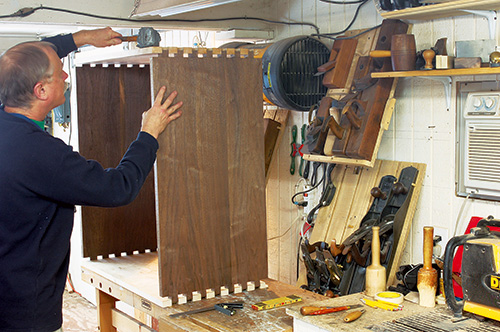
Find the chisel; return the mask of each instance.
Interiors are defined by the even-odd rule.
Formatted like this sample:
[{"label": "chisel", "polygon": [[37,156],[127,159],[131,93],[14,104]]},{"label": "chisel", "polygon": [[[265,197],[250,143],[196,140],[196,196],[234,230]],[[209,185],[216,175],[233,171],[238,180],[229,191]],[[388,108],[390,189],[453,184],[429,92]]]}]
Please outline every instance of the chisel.
[{"label": "chisel", "polygon": [[349,310],[349,309],[361,307],[361,305],[347,305],[349,306],[329,307],[321,307],[309,306],[305,306],[300,309],[301,314],[304,315],[319,315],[331,313],[340,311]]}]

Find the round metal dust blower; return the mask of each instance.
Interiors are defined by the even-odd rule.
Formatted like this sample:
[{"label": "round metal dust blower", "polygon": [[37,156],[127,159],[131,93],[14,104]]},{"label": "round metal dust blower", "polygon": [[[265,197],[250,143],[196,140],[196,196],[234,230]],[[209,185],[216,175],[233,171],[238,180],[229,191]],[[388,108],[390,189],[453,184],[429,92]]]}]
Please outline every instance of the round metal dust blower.
[{"label": "round metal dust blower", "polygon": [[327,92],[327,88],[322,85],[322,76],[315,76],[318,67],[329,60],[330,52],[329,48],[319,40],[308,36],[297,36],[277,41],[269,46],[262,57],[263,73],[263,91],[265,96],[271,103],[283,108],[300,111],[308,111],[310,107],[318,103],[321,98],[325,96]]}]

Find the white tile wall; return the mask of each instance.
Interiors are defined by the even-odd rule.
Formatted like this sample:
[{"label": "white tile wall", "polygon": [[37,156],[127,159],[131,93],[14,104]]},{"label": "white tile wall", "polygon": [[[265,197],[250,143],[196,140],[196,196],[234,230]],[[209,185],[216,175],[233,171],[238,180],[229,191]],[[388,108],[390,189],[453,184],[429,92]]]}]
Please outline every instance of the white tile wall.
[{"label": "white tile wall", "polygon": [[[500,217],[499,203],[460,198],[455,196],[455,93],[452,93],[451,106],[448,110],[442,83],[422,78],[406,78],[400,80],[396,93],[397,103],[390,128],[384,135],[379,152],[379,158],[403,161],[413,161],[427,164],[427,171],[416,215],[403,259],[403,263],[417,263],[422,261],[422,228],[427,225],[439,227],[439,232],[453,236],[458,221],[458,234],[462,234],[466,227],[471,216],[477,215],[482,216],[492,215]],[[449,54],[454,54],[454,42],[460,40],[483,39],[490,38],[486,19],[473,15],[428,21],[413,21],[412,33],[416,36],[417,51],[433,46],[438,39],[444,37],[448,38],[447,49]],[[297,0],[276,0],[276,19],[313,22],[319,26],[322,33],[341,31],[351,20],[357,5],[331,5],[319,1]],[[290,133],[289,126],[296,124],[300,127],[308,118],[301,112],[292,112],[288,128],[273,167],[281,168],[272,175],[277,177],[281,196],[297,181],[298,176],[289,176],[288,169]],[[270,249],[270,276],[285,282],[294,283],[296,243]],[[358,18],[351,29],[369,28],[382,22],[382,18],[376,10],[372,2],[368,2],[361,10]],[[277,26],[277,39],[312,33],[310,27],[299,27]],[[293,222],[293,213],[274,216],[284,230]],[[453,87],[457,80],[470,80],[470,77],[454,78]],[[292,257],[284,251],[289,250],[294,250]],[[296,237],[290,237],[287,241],[296,241]],[[280,206],[280,210],[292,208]],[[268,191],[268,195],[274,195],[273,191]],[[496,35],[498,45],[498,25]],[[268,204],[268,209],[276,208]]]}]

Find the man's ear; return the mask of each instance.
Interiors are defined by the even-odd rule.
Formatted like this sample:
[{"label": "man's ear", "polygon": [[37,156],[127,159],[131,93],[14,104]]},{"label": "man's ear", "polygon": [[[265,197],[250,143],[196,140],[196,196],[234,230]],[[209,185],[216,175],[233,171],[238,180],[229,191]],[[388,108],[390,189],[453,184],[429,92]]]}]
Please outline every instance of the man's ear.
[{"label": "man's ear", "polygon": [[41,100],[46,100],[47,98],[47,91],[44,82],[40,82],[36,83],[33,89],[33,90],[35,97]]}]

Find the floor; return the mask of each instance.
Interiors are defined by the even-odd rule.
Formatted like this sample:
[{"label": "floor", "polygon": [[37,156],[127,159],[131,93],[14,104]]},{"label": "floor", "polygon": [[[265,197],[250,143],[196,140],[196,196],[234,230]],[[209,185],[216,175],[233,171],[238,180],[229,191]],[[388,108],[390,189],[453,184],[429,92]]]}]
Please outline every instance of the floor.
[{"label": "floor", "polygon": [[63,299],[63,328],[64,332],[98,332],[99,330],[97,324],[97,311],[95,306],[77,293],[65,291]]}]

